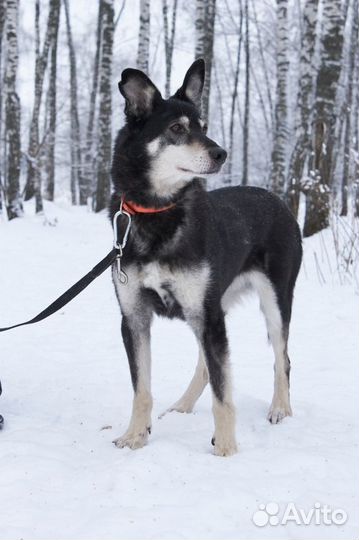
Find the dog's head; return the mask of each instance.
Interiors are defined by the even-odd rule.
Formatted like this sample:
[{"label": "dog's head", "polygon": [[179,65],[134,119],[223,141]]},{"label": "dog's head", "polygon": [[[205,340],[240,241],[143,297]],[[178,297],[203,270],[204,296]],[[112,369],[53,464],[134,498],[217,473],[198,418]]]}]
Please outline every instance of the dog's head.
[{"label": "dog's head", "polygon": [[203,176],[215,173],[219,171],[227,156],[227,152],[207,136],[207,124],[201,119],[200,110],[201,99],[204,82],[205,68],[204,61],[200,59],[194,62],[187,72],[182,85],[173,96],[166,100],[162,98],[161,93],[148,77],[141,71],[134,69],[125,69],[122,74],[122,78],[119,84],[119,89],[126,101],[125,112],[129,131],[135,135],[136,145],[141,144],[141,153],[146,153],[147,172],[153,194],[159,197],[169,197],[196,176]]}]

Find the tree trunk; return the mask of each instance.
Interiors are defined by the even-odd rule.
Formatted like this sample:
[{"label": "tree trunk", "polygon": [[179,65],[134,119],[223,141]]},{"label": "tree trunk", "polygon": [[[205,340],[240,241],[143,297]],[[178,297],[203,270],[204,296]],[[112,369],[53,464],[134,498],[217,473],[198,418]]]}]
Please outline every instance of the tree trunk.
[{"label": "tree trunk", "polygon": [[7,157],[6,162],[8,166],[7,175],[7,212],[9,220],[22,216],[22,206],[19,181],[20,175],[21,148],[20,135],[20,101],[16,89],[16,83],[18,64],[18,43],[17,39],[18,33],[19,0],[7,0],[6,13],[6,28],[7,56],[4,79],[5,93],[5,128],[7,148]]},{"label": "tree trunk", "polygon": [[64,0],[65,13],[66,17],[66,26],[69,52],[70,72],[70,104],[71,126],[71,190],[72,204],[78,204],[83,205],[87,204],[87,187],[85,183],[85,179],[82,168],[82,160],[81,143],[80,126],[78,108],[77,85],[77,75],[76,56],[73,41],[68,0]]},{"label": "tree trunk", "polygon": [[101,47],[102,25],[102,3],[100,0],[98,12],[96,38],[96,49],[93,70],[92,88],[91,90],[89,112],[86,134],[86,147],[84,165],[85,182],[88,190],[87,197],[91,197],[94,201],[96,188],[96,173],[94,176],[94,172],[97,168],[97,156],[94,147],[95,138],[94,123],[96,112],[96,106],[99,78],[99,66]]},{"label": "tree trunk", "polygon": [[243,135],[243,160],[242,181],[242,185],[247,185],[248,181],[248,157],[249,135],[249,123],[250,101],[250,73],[249,30],[249,21],[248,0],[245,0],[245,26],[246,30],[245,51],[245,64],[246,68],[245,93],[244,114]]},{"label": "tree trunk", "polygon": [[314,118],[314,141],[312,151],[313,156],[310,177],[306,190],[306,210],[303,234],[307,237],[329,226],[330,196],[333,180],[333,145],[336,119],[335,108],[338,84],[341,69],[343,42],[343,33],[344,29],[341,0],[323,0],[323,27],[321,60],[317,78]]},{"label": "tree trunk", "polygon": [[352,5],[352,19],[350,39],[350,48],[349,57],[348,76],[345,113],[344,155],[343,158],[343,174],[341,186],[342,195],[341,208],[341,216],[346,216],[348,212],[348,185],[349,181],[351,157],[352,127],[353,95],[354,76],[356,51],[358,46],[358,0],[353,0]]},{"label": "tree trunk", "polygon": [[95,208],[96,212],[103,210],[108,204],[110,193],[110,167],[112,143],[111,130],[112,103],[111,96],[112,70],[113,39],[114,29],[114,15],[113,0],[101,0],[103,17],[100,61],[99,98],[99,116],[98,120],[99,128],[98,153],[97,170],[97,180],[96,203]]},{"label": "tree trunk", "polygon": [[256,8],[255,6],[256,2],[255,0],[252,0],[252,7],[253,17],[256,28],[258,43],[259,49],[266,85],[266,90],[267,96],[270,112],[271,120],[273,121],[274,112],[273,111],[273,102],[272,98],[268,72],[267,66],[264,55],[264,49],[261,36],[260,28],[258,22]]},{"label": "tree trunk", "polygon": [[171,94],[170,85],[172,66],[172,61],[174,45],[176,24],[177,12],[177,6],[178,0],[173,0],[172,16],[171,21],[171,29],[169,29],[168,18],[168,7],[167,0],[162,0],[162,9],[164,29],[165,52],[166,68],[166,73],[165,96],[167,100]]},{"label": "tree trunk", "polygon": [[224,183],[228,185],[231,184],[231,176],[233,164],[234,128],[235,109],[238,93],[238,85],[240,66],[240,60],[242,40],[242,29],[243,17],[242,0],[239,0],[239,17],[238,36],[238,40],[236,60],[236,64],[234,78],[233,89],[231,99],[231,111],[230,115],[229,138],[229,144],[228,153],[229,155],[227,169],[227,177]]},{"label": "tree trunk", "polygon": [[277,0],[277,19],[278,23],[277,32],[277,83],[276,94],[275,117],[275,125],[273,143],[271,172],[269,184],[273,192],[282,197],[284,196],[285,186],[287,138],[288,134],[287,123],[287,80],[289,63],[288,60],[288,24],[287,20],[288,10],[288,0]]},{"label": "tree trunk", "polygon": [[35,22],[36,40],[35,63],[35,74],[34,105],[32,115],[27,159],[28,163],[27,179],[25,190],[25,200],[28,200],[35,195],[36,201],[36,212],[41,212],[43,208],[41,192],[41,178],[39,162],[39,153],[40,149],[39,140],[39,117],[42,98],[44,77],[47,66],[49,49],[52,42],[56,26],[54,23],[57,19],[60,6],[60,0],[50,0],[50,4],[45,37],[41,54],[40,53],[40,30],[39,26],[40,14],[40,5],[39,0],[36,0],[35,7]]},{"label": "tree trunk", "polygon": [[[356,90],[356,95],[354,103],[353,122],[354,120],[354,153],[355,159],[353,175],[354,191],[354,213],[355,217],[359,217],[359,48],[357,48],[356,55],[356,77],[354,86]],[[357,19],[357,25],[356,29],[357,35],[357,42],[359,42],[359,22]]]},{"label": "tree trunk", "polygon": [[143,71],[148,74],[149,66],[149,59],[150,37],[150,0],[140,0],[140,17],[139,36],[138,43],[137,64],[137,68]]},{"label": "tree trunk", "polygon": [[[4,162],[2,158],[3,154],[2,120],[2,116],[3,100],[2,92],[0,92],[0,216],[3,210],[3,200],[4,180],[3,176],[4,168]],[[0,80],[2,75],[2,48],[5,20],[6,4],[6,0],[0,0]]]},{"label": "tree trunk", "polygon": [[195,59],[202,58],[205,60],[206,68],[204,85],[202,95],[202,118],[206,121],[208,120],[209,112],[209,105],[211,82],[211,72],[213,56],[214,30],[216,10],[216,0],[196,0],[196,17],[195,26],[196,32],[195,55]]},{"label": "tree trunk", "polygon": [[301,188],[300,184],[303,176],[304,167],[310,147],[310,124],[313,100],[313,87],[315,66],[314,65],[314,57],[316,38],[316,32],[318,9],[318,0],[306,0],[303,13],[300,66],[299,86],[297,100],[296,117],[295,138],[296,142],[290,159],[287,186],[287,202],[296,218],[298,214],[300,193]]},{"label": "tree trunk", "polygon": [[219,81],[218,72],[218,66],[215,60],[213,64],[214,76],[214,82],[217,94],[216,98],[216,102],[218,107],[220,120],[221,132],[221,146],[226,147],[226,136],[224,120],[225,116],[224,111],[223,104],[222,87]]},{"label": "tree trunk", "polygon": [[50,201],[54,201],[55,185],[55,154],[56,132],[57,108],[57,57],[58,35],[60,16],[60,8],[54,16],[54,29],[53,40],[51,46],[51,64],[47,99],[48,101],[48,111],[49,117],[48,130],[48,134],[46,138],[47,146],[45,152],[45,173],[44,198]]}]

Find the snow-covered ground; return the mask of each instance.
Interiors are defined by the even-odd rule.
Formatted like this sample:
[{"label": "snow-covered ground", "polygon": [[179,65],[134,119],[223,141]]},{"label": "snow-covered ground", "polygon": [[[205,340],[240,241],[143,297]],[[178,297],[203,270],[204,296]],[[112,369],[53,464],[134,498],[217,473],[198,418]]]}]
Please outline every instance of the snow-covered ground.
[{"label": "snow-covered ground", "polygon": [[[241,452],[229,459],[212,456],[210,441],[214,429],[208,388],[191,415],[169,414],[159,421],[156,417],[182,393],[192,375],[197,356],[195,342],[189,330],[179,321],[156,320],[153,329],[153,383],[154,403],[153,430],[148,447],[136,451],[116,449],[110,442],[127,428],[132,396],[128,367],[120,334],[120,316],[108,271],[62,311],[42,323],[0,335],[2,394],[0,408],[7,424],[0,434],[0,539],[170,539],[174,538],[225,539],[277,538],[353,540],[358,537],[358,299],[351,284],[339,285],[329,272],[327,253],[334,262],[330,231],[305,242],[305,260],[296,290],[290,345],[292,365],[291,397],[294,416],[273,427],[265,420],[272,393],[272,356],[256,298],[248,299],[228,316],[234,379],[234,395],[237,408],[237,432]],[[0,327],[30,318],[91,268],[111,248],[111,229],[105,215],[92,215],[84,209],[68,209],[48,204],[46,213],[50,223],[57,217],[57,226],[43,225],[43,217],[28,217],[8,223],[0,222]],[[345,511],[348,517],[345,525],[323,524],[299,525],[293,521],[260,527],[251,521],[259,506],[271,502],[279,504],[277,516],[281,520],[288,503],[294,503],[297,510],[320,512],[324,505]],[[319,283],[320,269],[327,283]],[[256,514],[258,524],[267,515]]]}]

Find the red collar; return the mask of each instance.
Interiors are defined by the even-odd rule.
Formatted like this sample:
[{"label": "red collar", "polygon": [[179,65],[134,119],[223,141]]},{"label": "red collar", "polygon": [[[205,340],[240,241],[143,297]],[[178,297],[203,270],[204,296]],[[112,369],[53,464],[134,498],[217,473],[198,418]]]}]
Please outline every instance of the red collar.
[{"label": "red collar", "polygon": [[172,208],[176,205],[173,203],[167,206],[158,208],[150,207],[145,207],[138,205],[135,203],[131,201],[125,201],[124,197],[123,195],[121,199],[122,207],[123,209],[131,215],[140,214],[149,214],[163,212]]}]

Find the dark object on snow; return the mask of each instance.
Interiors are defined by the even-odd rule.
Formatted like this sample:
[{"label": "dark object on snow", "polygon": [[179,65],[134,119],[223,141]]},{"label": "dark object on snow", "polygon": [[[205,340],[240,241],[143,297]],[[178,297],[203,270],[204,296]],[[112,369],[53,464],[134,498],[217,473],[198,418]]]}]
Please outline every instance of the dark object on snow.
[{"label": "dark object on snow", "polygon": [[[150,329],[154,314],[187,320],[200,345],[199,361],[193,379],[182,397],[170,407],[168,411],[190,412],[209,381],[213,391],[213,411],[215,419],[214,454],[226,457],[236,452],[234,409],[231,393],[225,314],[233,303],[248,289],[254,289],[259,295],[275,357],[275,384],[273,400],[268,415],[270,423],[276,423],[291,414],[289,394],[289,377],[290,365],[287,349],[294,286],[302,259],[300,230],[288,207],[274,194],[256,187],[229,187],[206,192],[197,177],[219,172],[226,159],[227,152],[206,135],[207,127],[200,114],[201,98],[205,75],[204,61],[199,59],[189,68],[181,87],[166,101],[145,73],[135,69],[125,69],[118,87],[125,100],[126,124],[119,133],[115,145],[112,168],[113,192],[109,214],[113,221],[120,208],[132,215],[131,229],[121,262],[121,272],[128,274],[128,283],[124,285],[117,268],[113,266],[113,279],[122,314],[122,335],[129,362],[134,391],[133,414],[130,426],[123,436],[113,442],[119,447],[138,448],[146,444],[151,423],[152,399],[150,385]],[[127,224],[118,220],[119,236],[123,236]]]}]

